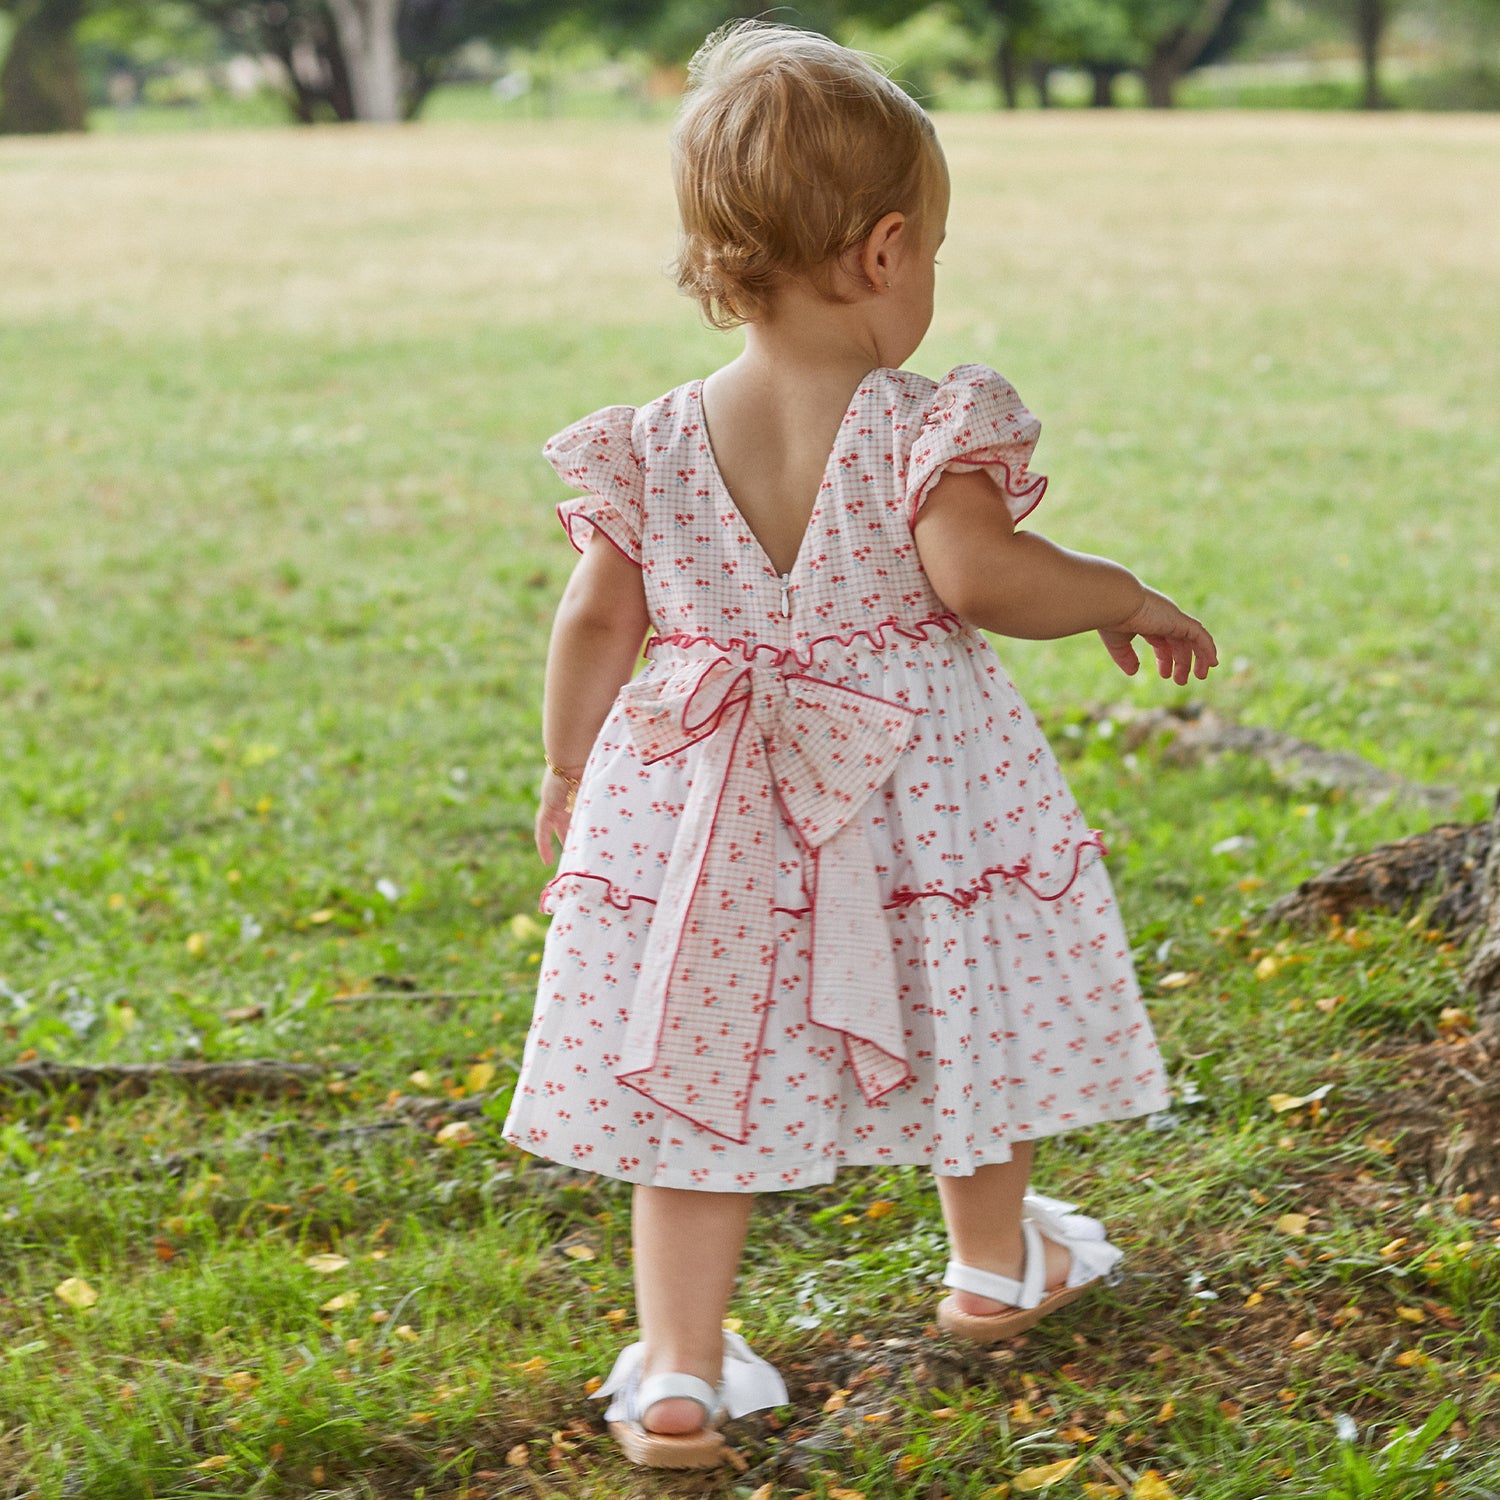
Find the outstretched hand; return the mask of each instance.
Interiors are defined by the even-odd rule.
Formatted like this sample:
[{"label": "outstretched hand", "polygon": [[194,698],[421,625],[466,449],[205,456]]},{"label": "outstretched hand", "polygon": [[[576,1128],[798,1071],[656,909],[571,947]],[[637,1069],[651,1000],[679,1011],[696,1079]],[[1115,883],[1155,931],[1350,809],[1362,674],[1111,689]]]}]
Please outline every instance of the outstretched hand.
[{"label": "outstretched hand", "polygon": [[1219,663],[1214,639],[1200,621],[1185,614],[1166,596],[1148,588],[1136,609],[1117,625],[1099,630],[1098,634],[1114,662],[1128,675],[1135,675],[1140,666],[1140,658],[1133,642],[1138,635],[1152,647],[1160,677],[1184,686],[1192,674],[1201,680]]}]

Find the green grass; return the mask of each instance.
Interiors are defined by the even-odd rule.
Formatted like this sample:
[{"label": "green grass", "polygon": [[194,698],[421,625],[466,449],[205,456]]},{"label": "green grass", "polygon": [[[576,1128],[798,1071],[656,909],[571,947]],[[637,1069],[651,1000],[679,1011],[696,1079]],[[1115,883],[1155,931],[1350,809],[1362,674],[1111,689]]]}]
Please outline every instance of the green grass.
[{"label": "green grass", "polygon": [[[1465,815],[1484,812],[1497,759],[1494,410],[1500,404],[1496,125],[1478,120],[969,116],[941,120],[956,185],[936,323],[916,367],[994,362],[1044,418],[1045,530],[1123,558],[1212,622],[1227,665],[1206,688],[1126,682],[1090,641],[1004,646],[1004,658],[1049,725],[1111,862],[1179,1099],[1164,1127],[1090,1131],[1045,1146],[1040,1185],[1104,1214],[1130,1252],[1125,1281],[996,1357],[966,1355],[927,1333],[943,1253],[932,1191],[917,1172],[847,1173],[830,1189],[764,1200],[736,1309],[751,1340],[786,1370],[796,1406],[740,1441],[751,1470],[695,1485],[625,1473],[584,1394],[632,1327],[626,1196],[617,1185],[554,1173],[499,1143],[496,1099],[463,1145],[436,1141],[456,1095],[504,1085],[519,1057],[541,929],[529,837],[545,625],[569,565],[540,440],[597,404],[643,401],[727,355],[660,275],[673,244],[663,126],[573,121],[0,142],[0,776],[0,1060],[300,1057],[331,1069],[302,1099],[219,1107],[165,1085],[140,1097],[0,1102],[0,1495],[48,1497],[736,1494],[990,1497],[1022,1471],[1080,1456],[1058,1500],[1154,1471],[1179,1496],[1479,1496],[1499,1490],[1495,1203],[1426,1185],[1382,1129],[1382,1102],[1457,996],[1456,955],[1399,919],[1309,939],[1253,931],[1263,904],[1327,861],[1430,822],[1423,811],[1291,789],[1243,761],[1183,770],[1084,719],[1083,706],[1205,699],[1216,708],[1462,791]],[[1275,1114],[1266,1099],[1331,1085],[1320,1104]],[[54,1294],[72,1276],[99,1294],[84,1312]]]}]

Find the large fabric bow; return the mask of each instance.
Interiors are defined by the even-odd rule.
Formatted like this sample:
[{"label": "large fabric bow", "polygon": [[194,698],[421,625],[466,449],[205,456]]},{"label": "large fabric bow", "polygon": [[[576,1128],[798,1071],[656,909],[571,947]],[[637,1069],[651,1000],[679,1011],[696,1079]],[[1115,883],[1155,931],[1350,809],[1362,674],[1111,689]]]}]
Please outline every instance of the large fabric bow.
[{"label": "large fabric bow", "polygon": [[622,690],[623,709],[636,749],[646,764],[700,746],[677,836],[655,909],[617,1078],[665,1108],[722,1137],[744,1143],[752,1086],[775,981],[774,844],[778,805],[808,847],[812,912],[809,1020],[843,1034],[847,1055],[863,1094],[871,1102],[909,1078],[894,961],[882,934],[881,902],[867,841],[855,815],[887,778],[915,730],[916,710],[809,675],[720,657],[637,678]]}]

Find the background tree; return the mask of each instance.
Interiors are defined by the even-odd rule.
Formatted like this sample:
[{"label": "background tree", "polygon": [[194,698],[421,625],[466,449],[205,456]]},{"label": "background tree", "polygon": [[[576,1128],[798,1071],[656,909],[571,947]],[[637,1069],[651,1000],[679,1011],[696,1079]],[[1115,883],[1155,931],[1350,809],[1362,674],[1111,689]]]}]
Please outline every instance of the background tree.
[{"label": "background tree", "polygon": [[0,133],[37,133],[84,130],[86,126],[86,100],[74,29],[84,13],[86,0],[0,0],[0,8],[14,16],[14,30],[0,75]]}]

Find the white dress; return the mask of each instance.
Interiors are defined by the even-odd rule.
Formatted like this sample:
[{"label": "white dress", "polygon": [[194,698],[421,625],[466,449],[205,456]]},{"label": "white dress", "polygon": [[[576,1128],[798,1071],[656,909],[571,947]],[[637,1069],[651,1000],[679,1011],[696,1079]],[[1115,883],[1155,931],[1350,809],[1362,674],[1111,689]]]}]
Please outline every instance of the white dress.
[{"label": "white dress", "polygon": [[701,381],[679,387],[644,408],[610,407],[558,434],[546,451],[562,478],[587,493],[558,507],[571,539],[593,526],[642,569],[653,630],[647,668],[621,691],[589,758],[565,848],[541,904],[551,915],[535,1011],[505,1136],[527,1152],[631,1182],[726,1191],[786,1189],[829,1180],[841,1164],[923,1164],[950,1176],[1010,1158],[1012,1143],[1162,1109],[1169,1095],[1095,833],[1085,823],[1041,731],[983,636],[944,608],[919,565],[911,524],[942,470],[988,469],[1017,520],[1038,502],[1046,482],[1025,469],[1040,426],[994,371],[962,365],[938,384],[902,370],[873,370],[850,401],[794,568],[780,576],[742,519],[717,472],[701,418]]}]

